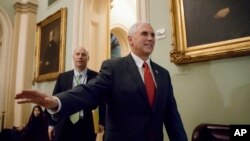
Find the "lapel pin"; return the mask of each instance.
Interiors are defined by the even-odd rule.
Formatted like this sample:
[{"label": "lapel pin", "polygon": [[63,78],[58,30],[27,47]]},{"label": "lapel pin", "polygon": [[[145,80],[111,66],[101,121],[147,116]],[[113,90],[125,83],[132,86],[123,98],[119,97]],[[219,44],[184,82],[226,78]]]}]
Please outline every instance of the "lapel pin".
[{"label": "lapel pin", "polygon": [[155,70],[155,73],[158,74],[158,72],[159,71]]}]

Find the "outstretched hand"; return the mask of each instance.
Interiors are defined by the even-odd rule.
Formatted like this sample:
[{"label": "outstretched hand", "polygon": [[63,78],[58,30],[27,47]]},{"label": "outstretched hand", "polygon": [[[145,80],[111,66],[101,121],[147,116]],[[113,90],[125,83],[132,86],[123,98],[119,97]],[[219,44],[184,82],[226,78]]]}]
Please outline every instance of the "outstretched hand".
[{"label": "outstretched hand", "polygon": [[34,90],[24,90],[20,93],[16,94],[15,99],[17,99],[17,103],[19,104],[28,103],[34,103],[42,106],[49,109],[53,109],[58,107],[58,102],[56,98],[52,96],[42,92]]}]

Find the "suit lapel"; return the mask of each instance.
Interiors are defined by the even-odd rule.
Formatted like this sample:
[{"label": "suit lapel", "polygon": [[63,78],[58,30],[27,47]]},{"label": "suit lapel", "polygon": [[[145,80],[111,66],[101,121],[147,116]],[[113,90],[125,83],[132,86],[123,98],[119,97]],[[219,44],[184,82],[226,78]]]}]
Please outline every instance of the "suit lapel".
[{"label": "suit lapel", "polygon": [[97,76],[92,73],[94,72],[91,72],[88,68],[87,70],[87,82],[96,77]]},{"label": "suit lapel", "polygon": [[151,61],[151,67],[153,72],[152,72],[154,76],[157,87],[156,88],[156,94],[154,103],[153,107],[153,111],[154,109],[157,104],[158,101],[159,103],[159,98],[161,93],[160,92],[161,85],[162,83],[160,81],[160,75],[158,70],[157,67],[154,62]]},{"label": "suit lapel", "polygon": [[70,71],[68,75],[70,76],[65,78],[69,80],[66,80],[66,84],[67,82],[68,84],[67,83],[68,89],[72,89],[73,85],[74,73],[73,69],[72,71]]},{"label": "suit lapel", "polygon": [[146,89],[143,81],[136,65],[131,55],[129,55],[125,58],[127,59],[127,64],[128,72],[131,76],[133,80],[137,86],[139,93],[142,97],[150,109],[151,109],[149,104],[146,92]]}]

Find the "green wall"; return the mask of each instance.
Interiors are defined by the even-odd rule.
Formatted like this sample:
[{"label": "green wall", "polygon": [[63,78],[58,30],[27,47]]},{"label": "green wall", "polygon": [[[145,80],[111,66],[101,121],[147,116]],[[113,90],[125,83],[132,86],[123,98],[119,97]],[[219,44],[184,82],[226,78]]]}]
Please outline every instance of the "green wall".
[{"label": "green wall", "polygon": [[14,21],[14,9],[13,4],[14,0],[0,0],[0,7],[4,9],[7,14],[8,14],[12,22]]}]

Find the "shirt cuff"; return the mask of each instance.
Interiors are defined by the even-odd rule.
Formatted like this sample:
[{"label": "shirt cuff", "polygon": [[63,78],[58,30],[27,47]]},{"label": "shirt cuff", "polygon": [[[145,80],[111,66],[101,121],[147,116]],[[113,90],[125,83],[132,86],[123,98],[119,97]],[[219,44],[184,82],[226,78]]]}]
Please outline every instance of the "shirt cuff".
[{"label": "shirt cuff", "polygon": [[62,106],[60,99],[58,97],[54,96],[53,96],[58,102],[58,107],[56,108],[51,109],[47,109],[48,113],[50,114],[54,114],[58,113],[61,109],[61,104]]},{"label": "shirt cuff", "polygon": [[47,127],[51,130],[55,129],[55,126],[50,125]]}]

